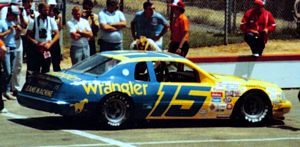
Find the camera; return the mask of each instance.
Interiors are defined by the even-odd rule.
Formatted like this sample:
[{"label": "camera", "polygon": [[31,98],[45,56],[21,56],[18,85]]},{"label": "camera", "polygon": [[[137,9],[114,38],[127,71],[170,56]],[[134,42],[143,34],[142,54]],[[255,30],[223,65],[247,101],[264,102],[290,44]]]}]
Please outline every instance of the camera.
[{"label": "camera", "polygon": [[47,38],[47,30],[44,28],[43,28],[39,30],[39,38],[43,39]]}]

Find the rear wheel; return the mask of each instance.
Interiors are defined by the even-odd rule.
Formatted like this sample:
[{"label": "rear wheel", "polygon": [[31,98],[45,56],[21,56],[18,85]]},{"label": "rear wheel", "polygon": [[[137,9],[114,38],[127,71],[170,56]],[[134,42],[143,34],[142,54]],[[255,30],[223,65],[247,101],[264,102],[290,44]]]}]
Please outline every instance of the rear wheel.
[{"label": "rear wheel", "polygon": [[265,123],[269,118],[270,120],[271,113],[272,115],[271,105],[270,103],[264,95],[256,92],[251,92],[242,97],[238,104],[238,109],[235,109],[237,116],[238,119],[249,124],[254,124]]},{"label": "rear wheel", "polygon": [[100,107],[101,107],[101,115],[100,119],[103,124],[107,127],[114,128],[119,128],[127,126],[131,116],[132,106],[131,102],[130,102],[128,97],[124,95],[117,93],[116,94],[112,94],[110,95],[106,98],[105,99]]}]

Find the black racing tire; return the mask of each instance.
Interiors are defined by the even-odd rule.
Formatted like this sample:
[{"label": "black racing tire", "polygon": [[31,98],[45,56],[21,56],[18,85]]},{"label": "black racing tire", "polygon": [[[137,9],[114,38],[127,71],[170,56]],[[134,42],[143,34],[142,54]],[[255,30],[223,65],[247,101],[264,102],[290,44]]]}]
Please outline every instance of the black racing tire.
[{"label": "black racing tire", "polygon": [[104,126],[105,127],[116,129],[123,128],[128,126],[130,121],[131,121],[133,106],[128,96],[125,95],[120,93],[115,93],[107,96],[102,102],[100,106],[100,120],[101,122]]},{"label": "black racing tire", "polygon": [[259,92],[253,92],[255,91],[248,93],[242,97],[241,98],[238,102],[238,106],[234,113],[236,114],[237,119],[243,123],[249,124],[252,125],[261,124],[265,124],[271,118],[272,114],[272,107],[270,102],[267,97],[263,94]]},{"label": "black racing tire", "polygon": [[296,20],[300,20],[300,0],[295,0],[294,7],[294,15]]}]

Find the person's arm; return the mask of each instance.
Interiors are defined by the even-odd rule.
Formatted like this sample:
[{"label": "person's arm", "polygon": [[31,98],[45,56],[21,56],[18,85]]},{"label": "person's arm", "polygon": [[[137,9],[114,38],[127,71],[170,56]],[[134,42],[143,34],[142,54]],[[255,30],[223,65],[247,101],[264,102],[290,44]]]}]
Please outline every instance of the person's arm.
[{"label": "person's arm", "polygon": [[155,41],[159,40],[163,35],[164,37],[164,34],[166,34],[169,28],[169,25],[165,24],[164,25],[163,29],[159,35],[154,38],[154,42]]},{"label": "person's arm", "polygon": [[27,15],[26,16],[26,12],[23,8],[23,12],[22,10],[19,16],[20,18],[20,22],[23,29],[26,29],[29,23],[29,19]]},{"label": "person's arm", "polygon": [[35,23],[33,22],[37,19],[30,19],[27,29],[26,36],[29,41],[35,45],[39,44],[38,43],[38,41],[34,38],[35,32],[34,33],[35,29],[34,30],[35,26],[34,28]]},{"label": "person's arm", "polygon": [[121,11],[117,10],[116,13],[118,16],[120,21],[115,23],[112,23],[111,26],[112,26],[119,30],[125,28],[127,23],[126,24],[126,19],[124,15]]},{"label": "person's arm", "polygon": [[136,24],[136,22],[135,21],[131,21],[130,25],[132,38],[135,39],[137,39],[135,26]]},{"label": "person's arm", "polygon": [[151,38],[155,41],[159,40],[163,35],[164,37],[165,32],[166,34],[169,28],[169,24],[167,20],[164,18],[166,17],[164,17],[160,14],[158,12],[158,15],[163,26],[163,28],[159,35],[157,36],[154,37],[156,38]]},{"label": "person's arm", "polygon": [[[9,28],[5,31],[1,32],[3,31],[0,31],[0,38],[3,38],[9,34],[12,33],[14,28],[12,27]],[[1,22],[0,25],[3,25]],[[3,30],[3,29],[4,28],[0,29]]]},{"label": "person's arm", "polygon": [[84,31],[77,30],[77,33],[81,35],[83,37],[89,38],[93,37],[93,33],[89,23],[87,20],[83,19],[82,18],[81,26],[82,24],[85,28]]},{"label": "person's arm", "polygon": [[90,17],[92,22],[91,24],[91,28],[93,33],[93,36],[96,36],[99,30],[99,25],[98,16],[97,15],[93,13]]},{"label": "person's arm", "polygon": [[1,62],[4,58],[5,53],[7,50],[5,45],[3,41],[1,39],[0,42],[0,60]]},{"label": "person's arm", "polygon": [[87,30],[83,31],[77,31],[78,34],[82,37],[90,38],[94,35],[93,34],[91,30]]},{"label": "person's arm", "polygon": [[268,19],[267,26],[264,30],[266,33],[271,32],[273,32],[275,30],[276,26],[275,20],[272,14],[270,12],[267,14],[268,16],[267,15]]},{"label": "person's arm", "polygon": [[113,32],[118,30],[118,29],[108,24],[100,23],[100,28],[105,31],[109,32]]},{"label": "person's arm", "polygon": [[127,21],[122,21],[115,23],[111,24],[112,27],[114,27],[119,30],[125,28],[127,23],[125,22]]}]

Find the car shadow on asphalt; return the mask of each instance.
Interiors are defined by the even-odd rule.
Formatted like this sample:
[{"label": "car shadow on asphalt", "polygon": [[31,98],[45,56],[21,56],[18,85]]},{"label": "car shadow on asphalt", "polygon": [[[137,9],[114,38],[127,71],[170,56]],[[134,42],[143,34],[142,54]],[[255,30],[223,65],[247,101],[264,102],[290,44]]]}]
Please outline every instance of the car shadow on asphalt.
[{"label": "car shadow on asphalt", "polygon": [[[243,123],[237,122],[230,120],[156,120],[154,121],[136,121],[128,127],[120,129],[133,129],[156,128],[199,128],[206,127],[204,128],[213,127],[234,127],[238,128],[261,127],[266,127],[275,128],[294,131],[299,131],[300,128],[295,128],[291,126],[286,126],[283,121],[279,120],[274,120],[270,121],[266,124],[254,125],[248,125]],[[102,126],[95,120],[81,118],[77,118],[56,116],[49,116],[45,117],[35,117],[23,119],[10,119],[8,120],[17,124],[36,129],[41,130],[115,130],[110,128],[106,128]]]}]

